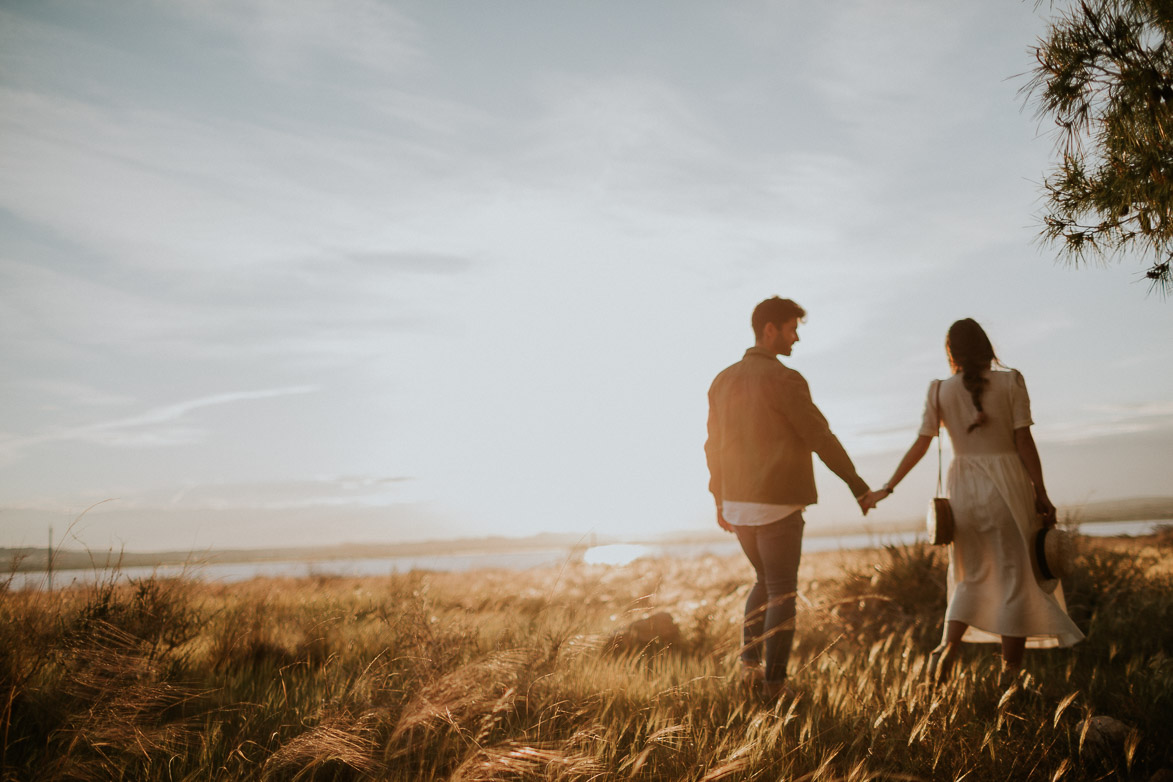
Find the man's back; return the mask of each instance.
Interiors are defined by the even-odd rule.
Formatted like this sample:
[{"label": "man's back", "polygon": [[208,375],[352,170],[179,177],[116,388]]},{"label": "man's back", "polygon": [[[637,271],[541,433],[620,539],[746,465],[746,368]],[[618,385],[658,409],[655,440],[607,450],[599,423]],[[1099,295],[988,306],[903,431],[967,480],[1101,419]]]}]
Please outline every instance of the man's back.
[{"label": "man's back", "polygon": [[711,475],[710,489],[716,496],[733,501],[804,505],[813,503],[817,498],[814,485],[811,452],[790,418],[802,416],[802,409],[810,404],[809,392],[802,376],[759,348],[750,348],[741,361],[721,371],[709,390],[709,441],[705,444]]},{"label": "man's back", "polygon": [[803,375],[781,364],[769,351],[757,346],[747,350],[742,360],[719,373],[709,390],[708,438],[705,448],[710,474],[710,490],[719,504],[724,500],[785,505],[811,505],[817,501],[811,453],[815,454],[846,483],[856,498],[869,489],[813,401]]}]

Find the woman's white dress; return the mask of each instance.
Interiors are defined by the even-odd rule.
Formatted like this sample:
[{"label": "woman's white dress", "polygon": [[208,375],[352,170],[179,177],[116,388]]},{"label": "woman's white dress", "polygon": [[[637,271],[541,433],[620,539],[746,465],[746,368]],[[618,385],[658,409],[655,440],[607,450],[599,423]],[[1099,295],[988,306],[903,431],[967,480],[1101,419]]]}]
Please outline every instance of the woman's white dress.
[{"label": "woman's white dress", "polygon": [[936,436],[939,420],[949,433],[954,455],[947,474],[947,491],[955,516],[955,537],[949,551],[947,621],[959,621],[968,625],[963,642],[998,642],[1002,636],[1027,637],[1027,647],[1038,648],[1073,645],[1085,636],[1067,615],[1061,584],[1049,592],[1040,587],[1031,555],[1034,534],[1041,526],[1036,514],[1032,484],[1015,447],[1014,430],[1032,425],[1028,393],[1021,374],[1014,370],[987,372],[988,383],[981,396],[987,422],[971,432],[966,431],[978,414],[960,373],[940,382],[940,413],[936,401],[938,380],[930,384],[920,435]]}]

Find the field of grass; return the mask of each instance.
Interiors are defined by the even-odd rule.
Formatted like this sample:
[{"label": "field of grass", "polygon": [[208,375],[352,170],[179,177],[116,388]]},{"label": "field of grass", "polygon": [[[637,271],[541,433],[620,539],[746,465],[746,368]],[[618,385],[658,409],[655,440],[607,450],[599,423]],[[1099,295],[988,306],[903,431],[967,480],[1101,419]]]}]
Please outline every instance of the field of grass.
[{"label": "field of grass", "polygon": [[[52,593],[0,591],[0,780],[697,780],[1044,780],[1159,779],[1173,762],[1173,534],[1143,541],[1084,541],[1077,575],[1066,583],[1071,614],[1089,638],[1071,650],[1027,652],[1026,673],[1008,688],[999,685],[996,647],[968,647],[950,685],[933,691],[922,684],[925,656],[939,638],[944,605],[943,553],[921,545],[868,552],[810,555],[804,559],[793,681],[802,695],[767,709],[746,698],[736,679],[740,615],[751,572],[742,558],[638,561],[623,568],[580,564],[526,572],[416,573],[368,579],[260,580],[226,586],[179,579],[107,583]],[[613,635],[635,620],[664,610],[681,632],[676,641],[615,648]]]}]

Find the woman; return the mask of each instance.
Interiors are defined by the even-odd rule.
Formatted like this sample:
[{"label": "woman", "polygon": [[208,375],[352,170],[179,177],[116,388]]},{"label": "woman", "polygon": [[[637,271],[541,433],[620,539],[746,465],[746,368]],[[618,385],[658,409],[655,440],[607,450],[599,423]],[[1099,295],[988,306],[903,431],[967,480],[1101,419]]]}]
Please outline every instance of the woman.
[{"label": "woman", "polygon": [[1033,537],[1040,527],[1055,525],[1055,509],[1045,488],[1040,460],[1029,427],[1033,424],[1023,375],[1000,364],[985,331],[972,318],[954,322],[947,333],[946,350],[953,376],[930,384],[921,430],[887,484],[874,494],[873,502],[886,497],[924,456],[942,423],[950,435],[954,456],[947,475],[947,492],[954,512],[955,530],[948,571],[948,598],[943,643],[931,653],[928,674],[935,683],[947,677],[962,642],[1001,642],[1004,673],[1016,674],[1021,667],[1024,649],[1069,646],[1085,637],[1067,615],[1061,585],[1049,591],[1039,585],[1032,562]]}]

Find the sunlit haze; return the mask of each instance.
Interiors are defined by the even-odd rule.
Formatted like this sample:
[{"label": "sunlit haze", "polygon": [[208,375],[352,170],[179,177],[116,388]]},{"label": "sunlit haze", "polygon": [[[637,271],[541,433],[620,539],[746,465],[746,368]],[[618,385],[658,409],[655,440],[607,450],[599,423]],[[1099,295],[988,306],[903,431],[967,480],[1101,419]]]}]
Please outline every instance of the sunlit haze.
[{"label": "sunlit haze", "polygon": [[[1037,244],[1040,183],[1053,152],[1053,136],[1020,95],[1048,4],[944,2],[502,2],[14,0],[0,8],[0,545],[44,545],[49,525],[67,545],[142,550],[308,545],[559,532],[633,538],[715,527],[703,453],[708,383],[752,343],[751,308],[772,294],[795,299],[809,312],[788,364],[798,370],[867,481],[881,485],[915,435],[929,379],[946,375],[943,338],[952,320],[972,316],[986,327],[1003,361],[1025,373],[1051,496],[1059,504],[1170,493],[1173,440],[1173,303],[1147,294],[1135,261],[1072,269]],[[879,523],[918,516],[937,477],[929,458],[868,519]],[[809,531],[860,520],[847,487],[820,468],[820,503],[808,512]]]}]

